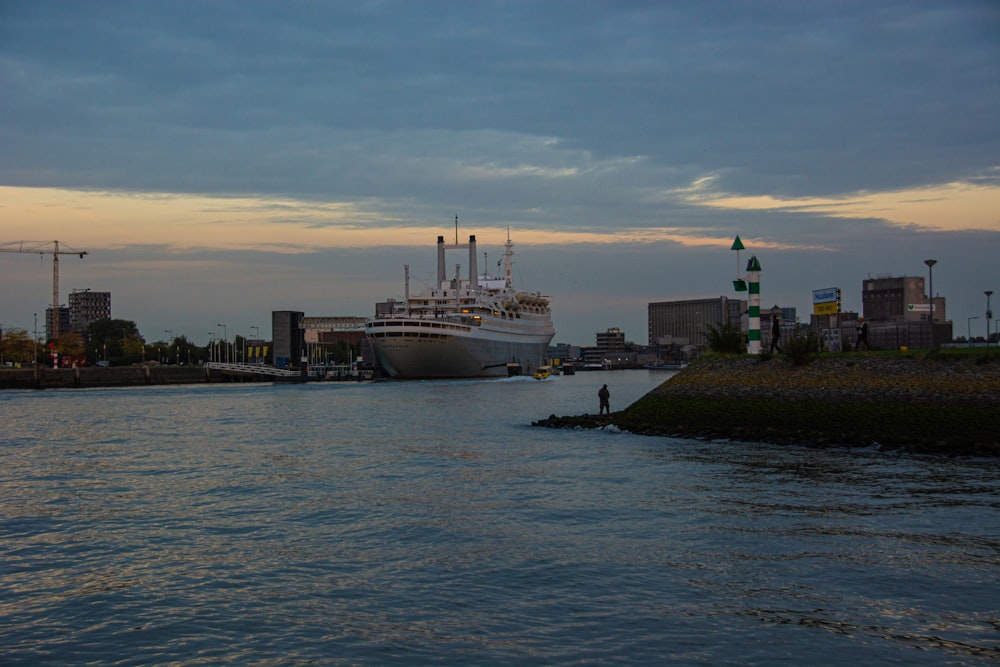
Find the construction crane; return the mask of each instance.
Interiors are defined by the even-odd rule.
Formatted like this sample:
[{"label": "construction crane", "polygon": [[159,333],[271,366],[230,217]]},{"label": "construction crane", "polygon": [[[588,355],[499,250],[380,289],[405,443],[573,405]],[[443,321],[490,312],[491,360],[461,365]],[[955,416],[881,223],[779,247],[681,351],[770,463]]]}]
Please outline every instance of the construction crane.
[{"label": "construction crane", "polygon": [[[59,324],[59,255],[77,255],[82,259],[89,252],[71,249],[61,251],[58,241],[46,241],[42,242],[28,241],[21,241],[0,244],[0,252],[26,253],[44,255],[51,253],[53,260],[53,286],[52,309],[52,338],[56,338],[60,335]],[[51,250],[41,248],[51,246]]]}]

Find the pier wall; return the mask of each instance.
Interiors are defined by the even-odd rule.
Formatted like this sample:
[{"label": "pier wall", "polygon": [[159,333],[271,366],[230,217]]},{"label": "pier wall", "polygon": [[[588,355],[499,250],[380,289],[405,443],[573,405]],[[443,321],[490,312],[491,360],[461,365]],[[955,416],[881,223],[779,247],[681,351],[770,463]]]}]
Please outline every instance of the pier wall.
[{"label": "pier wall", "polygon": [[0,369],[0,389],[35,389],[80,388],[157,385],[192,384],[212,382],[244,381],[254,379],[249,377],[241,378],[194,366],[81,367],[76,368],[56,369],[38,366],[33,368],[12,369],[8,368]]}]

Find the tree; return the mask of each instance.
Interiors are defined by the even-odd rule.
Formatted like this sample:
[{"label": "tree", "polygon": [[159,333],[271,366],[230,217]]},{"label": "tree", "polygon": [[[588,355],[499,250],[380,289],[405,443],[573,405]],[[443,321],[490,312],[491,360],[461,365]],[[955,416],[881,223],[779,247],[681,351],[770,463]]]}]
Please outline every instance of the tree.
[{"label": "tree", "polygon": [[34,342],[25,329],[10,329],[0,333],[0,363],[9,363],[20,364],[30,361],[37,350]]},{"label": "tree", "polygon": [[75,332],[66,332],[61,334],[55,341],[55,350],[62,355],[69,355],[74,356],[85,354],[85,344],[83,336]]},{"label": "tree", "polygon": [[121,319],[101,319],[93,322],[89,325],[87,333],[87,347],[94,359],[105,359],[116,364],[127,364],[139,362],[143,355],[143,342],[135,322]]},{"label": "tree", "polygon": [[170,348],[171,359],[176,363],[183,364],[193,363],[199,360],[200,348],[189,341],[184,335],[175,337]]},{"label": "tree", "polygon": [[358,346],[352,345],[346,341],[340,339],[337,343],[333,351],[333,359],[335,363],[351,363],[354,358],[358,355]]}]

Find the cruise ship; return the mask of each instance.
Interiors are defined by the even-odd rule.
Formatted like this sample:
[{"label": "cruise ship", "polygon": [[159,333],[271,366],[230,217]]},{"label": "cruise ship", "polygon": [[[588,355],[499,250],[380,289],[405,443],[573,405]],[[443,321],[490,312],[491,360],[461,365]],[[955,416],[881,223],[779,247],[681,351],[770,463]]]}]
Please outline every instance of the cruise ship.
[{"label": "cruise ship", "polygon": [[[437,238],[437,286],[416,295],[410,295],[409,265],[405,267],[405,297],[403,302],[390,301],[377,306],[375,318],[366,321],[365,332],[381,368],[393,378],[408,379],[497,377],[523,374],[530,376],[542,364],[554,332],[549,297],[514,289],[512,282],[513,246],[508,234],[503,257],[503,277],[494,277],[478,271],[476,237],[472,235],[467,243],[459,244],[456,230],[455,244],[446,244],[443,235]],[[451,278],[446,273],[446,252],[450,250],[468,250],[468,277],[463,279],[459,265]]]}]

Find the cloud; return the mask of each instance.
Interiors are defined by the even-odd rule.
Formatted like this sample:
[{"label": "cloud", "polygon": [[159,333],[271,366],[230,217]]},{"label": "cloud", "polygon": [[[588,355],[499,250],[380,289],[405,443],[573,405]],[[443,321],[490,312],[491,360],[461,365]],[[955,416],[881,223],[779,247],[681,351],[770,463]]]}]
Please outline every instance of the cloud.
[{"label": "cloud", "polygon": [[[320,3],[119,1],[66,3],[44,1],[0,4],[0,212],[5,240],[54,238],[95,251],[81,267],[114,267],[116,302],[159,317],[138,292],[167,293],[172,271],[188,293],[212,295],[208,306],[189,298],[189,309],[278,307],[301,296],[313,309],[388,296],[399,265],[413,260],[459,216],[462,227],[498,244],[510,226],[524,258],[541,257],[531,281],[549,292],[583,289],[560,300],[574,337],[602,328],[585,322],[605,316],[642,333],[643,300],[715,294],[719,271],[731,272],[730,242],[738,232],[769,270],[799,272],[772,285],[848,284],[869,272],[920,270],[919,258],[948,245],[957,273],[934,278],[957,293],[979,293],[996,278],[964,256],[992,265],[998,238],[1000,63],[1000,7],[972,0],[945,3],[629,2],[396,2]],[[266,303],[224,293],[254,267],[267,268]],[[0,317],[22,320],[39,305],[7,296]],[[22,284],[18,271],[5,256],[0,266],[5,284]],[[97,269],[80,277],[103,281]],[[793,288],[775,297],[799,299]]]},{"label": "cloud", "polygon": [[[712,178],[707,178],[700,181],[686,193],[687,199],[693,204],[729,210],[809,213],[841,218],[879,219],[902,226],[914,225],[936,230],[981,230],[1000,231],[1000,189],[995,184],[983,185],[955,182],[902,191],[848,193],[838,198],[807,198],[789,199],[768,195],[746,196],[733,196],[711,192]],[[986,177],[975,180],[985,181]]]}]

